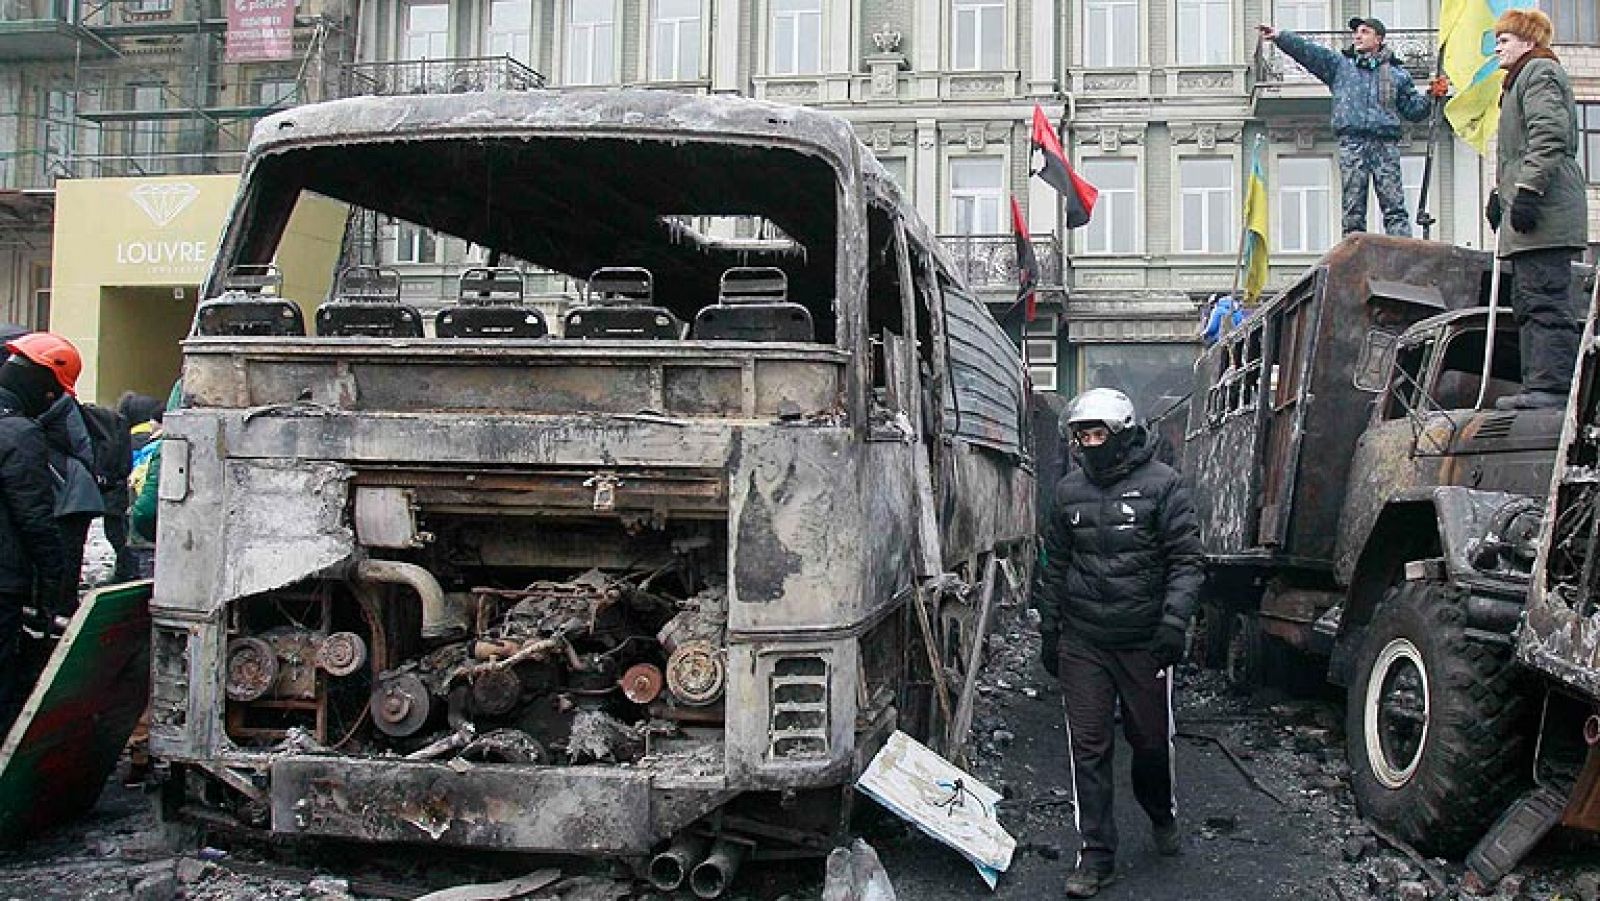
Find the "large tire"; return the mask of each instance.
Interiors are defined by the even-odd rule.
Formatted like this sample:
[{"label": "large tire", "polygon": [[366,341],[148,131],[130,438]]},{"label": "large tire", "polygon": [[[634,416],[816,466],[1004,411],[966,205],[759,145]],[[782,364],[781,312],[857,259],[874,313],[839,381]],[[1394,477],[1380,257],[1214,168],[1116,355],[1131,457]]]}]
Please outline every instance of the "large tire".
[{"label": "large tire", "polygon": [[1467,638],[1463,592],[1437,582],[1407,581],[1390,588],[1374,614],[1349,685],[1346,721],[1347,751],[1356,803],[1361,812],[1429,855],[1457,857],[1465,853],[1517,794],[1529,778],[1528,693],[1507,649]]}]

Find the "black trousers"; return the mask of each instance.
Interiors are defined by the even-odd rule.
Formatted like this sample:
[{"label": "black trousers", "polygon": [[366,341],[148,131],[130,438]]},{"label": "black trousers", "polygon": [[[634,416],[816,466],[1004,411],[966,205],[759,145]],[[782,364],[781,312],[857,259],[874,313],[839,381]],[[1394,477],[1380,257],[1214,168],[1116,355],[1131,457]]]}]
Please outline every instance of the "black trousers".
[{"label": "black trousers", "polygon": [[2,739],[19,712],[26,697],[20,649],[22,609],[31,599],[27,593],[0,593],[0,739]]},{"label": "black trousers", "polygon": [[80,513],[57,517],[55,521],[63,543],[65,571],[59,586],[60,593],[57,598],[51,599],[54,606],[53,614],[70,617],[76,610],[79,602],[79,586],[82,574],[85,546],[91,526],[96,514]]},{"label": "black trousers", "polygon": [[1523,388],[1525,392],[1544,392],[1566,395],[1573,375],[1586,311],[1581,309],[1572,287],[1572,264],[1577,258],[1577,250],[1557,249],[1527,251],[1512,256],[1512,309],[1518,326]]},{"label": "black trousers", "polygon": [[1172,735],[1174,730],[1171,702],[1171,668],[1159,669],[1146,649],[1100,649],[1066,634],[1059,648],[1060,678],[1064,696],[1077,829],[1082,841],[1078,863],[1099,869],[1112,868],[1118,839],[1114,814],[1114,719],[1119,700],[1125,736],[1132,750],[1132,782],[1135,798],[1154,824],[1167,825],[1175,820]]}]

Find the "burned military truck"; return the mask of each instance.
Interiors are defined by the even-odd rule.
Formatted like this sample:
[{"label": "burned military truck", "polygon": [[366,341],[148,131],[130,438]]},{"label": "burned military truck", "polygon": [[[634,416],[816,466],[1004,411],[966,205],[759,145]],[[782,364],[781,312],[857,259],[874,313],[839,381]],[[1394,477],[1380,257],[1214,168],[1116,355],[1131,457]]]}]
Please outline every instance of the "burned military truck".
[{"label": "burned military truck", "polygon": [[[257,127],[235,206],[184,351],[182,408],[167,415],[154,602],[152,751],[168,770],[163,802],[169,814],[296,836],[656,857],[651,876],[714,897],[744,856],[825,851],[869,755],[898,727],[946,749],[960,742],[990,607],[1024,581],[1034,511],[1023,371],[1015,349],[846,122],[816,111],[661,91],[361,98],[295,108]],[[461,299],[429,316],[402,297],[399,278],[362,256],[362,222],[408,223],[482,248],[486,266],[461,275]],[[335,204],[342,273],[290,272],[277,248]],[[557,315],[526,301],[514,260],[585,283],[582,300]]]},{"label": "burned military truck", "polygon": [[1491,354],[1485,348],[1492,269],[1489,254],[1411,239],[1359,234],[1346,240],[1198,360],[1185,445],[1185,468],[1193,480],[1208,570],[1199,653],[1242,684],[1329,681],[1347,688],[1346,747],[1355,797],[1362,812],[1431,854],[1464,853],[1527,781],[1534,701],[1512,659],[1510,639],[1523,607],[1562,414],[1560,410],[1496,411],[1493,401],[1520,389],[1519,343],[1505,279]]},{"label": "burned military truck", "polygon": [[1543,516],[1536,530],[1537,553],[1524,618],[1516,632],[1516,657],[1532,675],[1527,688],[1538,706],[1532,785],[1496,822],[1467,858],[1469,869],[1480,885],[1490,887],[1557,825],[1594,832],[1600,831],[1600,586],[1595,565],[1600,562],[1600,428],[1600,360],[1595,345],[1600,307],[1600,277],[1590,285],[1588,317]]}]

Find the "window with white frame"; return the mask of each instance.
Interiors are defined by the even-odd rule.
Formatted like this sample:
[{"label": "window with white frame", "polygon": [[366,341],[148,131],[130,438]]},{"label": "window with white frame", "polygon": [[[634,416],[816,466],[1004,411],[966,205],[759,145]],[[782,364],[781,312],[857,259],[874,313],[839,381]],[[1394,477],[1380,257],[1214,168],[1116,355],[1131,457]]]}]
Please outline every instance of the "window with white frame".
[{"label": "window with white frame", "polygon": [[253,83],[252,88],[255,104],[264,107],[292,106],[297,93],[298,81],[291,77],[267,77],[256,79]]},{"label": "window with white frame", "polygon": [[404,29],[401,38],[401,54],[403,60],[449,59],[448,35],[449,7],[447,3],[410,3],[405,8]]},{"label": "window with white frame", "polygon": [[1005,47],[1005,0],[952,0],[951,56],[952,68],[958,70],[993,70],[1004,66]]},{"label": "window with white frame", "polygon": [[1326,31],[1330,29],[1330,13],[1329,0],[1276,0],[1274,8],[1273,24],[1280,29],[1302,32]]},{"label": "window with white frame", "polygon": [[909,199],[911,187],[909,181],[909,160],[905,157],[883,157],[878,160],[888,172],[892,180]]},{"label": "window with white frame", "polygon": [[[1409,154],[1401,156],[1402,183],[1411,237],[1421,237],[1421,229],[1414,221],[1419,208],[1423,173],[1426,165],[1426,156],[1419,154]],[[1382,210],[1373,192],[1369,197],[1367,231],[1377,233],[1384,232]],[[1435,190],[1430,190],[1430,205],[1437,220],[1439,196]]]},{"label": "window with white frame", "polygon": [[1190,65],[1221,65],[1231,62],[1235,30],[1231,21],[1231,0],[1178,0],[1177,13],[1177,33],[1178,63]]},{"label": "window with white frame", "polygon": [[532,17],[531,0],[491,0],[486,24],[485,47],[488,55],[509,57],[526,63],[531,57]]},{"label": "window with white frame", "polygon": [[1003,187],[1003,160],[997,156],[973,156],[950,159],[950,192],[954,230],[956,234],[969,235],[1001,234],[1001,215]]},{"label": "window with white frame", "polygon": [[1593,0],[1539,0],[1538,7],[1549,15],[1555,28],[1555,43],[1600,44],[1600,6]]},{"label": "window with white frame", "polygon": [[438,238],[431,230],[403,220],[395,220],[394,263],[429,264],[438,262]]},{"label": "window with white frame", "polygon": [[1093,68],[1121,68],[1137,66],[1140,38],[1139,15],[1139,0],[1083,0],[1085,26],[1083,30],[1084,54],[1085,66]]},{"label": "window with white frame", "polygon": [[1600,184],[1600,103],[1579,103],[1577,107],[1580,136],[1579,159],[1580,165],[1585,173],[1587,182],[1591,184]]},{"label": "window with white frame", "polygon": [[42,157],[41,173],[59,173],[65,171],[66,160],[75,154],[76,144],[77,93],[69,89],[53,89],[43,92],[42,102],[43,112],[38,124],[37,145]]},{"label": "window with white frame", "polygon": [[1332,164],[1328,157],[1282,157],[1278,161],[1277,197],[1278,249],[1286,253],[1321,253],[1331,245],[1332,197]]},{"label": "window with white frame", "polygon": [[815,74],[821,70],[822,0],[771,0],[770,43],[770,73],[777,75]]},{"label": "window with white frame", "polygon": [[699,79],[701,75],[701,28],[702,0],[654,0],[652,5],[651,46],[652,59],[651,72],[652,78],[659,81],[685,81]]},{"label": "window with white frame", "polygon": [[616,81],[615,51],[615,0],[569,0],[567,9],[566,38],[566,84],[577,85],[608,84]]},{"label": "window with white frame", "polygon": [[1384,22],[1388,30],[1423,30],[1431,27],[1431,8],[1434,4],[1434,0],[1370,0],[1370,16],[1379,19]]},{"label": "window with white frame", "polygon": [[1036,391],[1057,391],[1059,386],[1059,359],[1058,352],[1059,320],[1054,313],[1041,312],[1034,321],[1025,323],[1023,349],[1031,382]]},{"label": "window with white frame", "polygon": [[1186,157],[1179,160],[1180,211],[1180,236],[1179,247],[1181,252],[1216,254],[1233,252],[1235,248],[1235,162],[1230,158],[1206,157]]},{"label": "window with white frame", "polygon": [[[165,123],[159,118],[135,119],[131,124],[129,152],[138,173],[153,173],[163,171],[163,156],[165,152]],[[161,84],[134,84],[129,87],[130,108],[139,112],[157,112],[165,109],[165,87]]]},{"label": "window with white frame", "polygon": [[1082,160],[1080,174],[1099,189],[1098,199],[1093,209],[1090,222],[1080,231],[1082,252],[1090,254],[1125,254],[1138,252],[1140,240],[1140,219],[1138,207],[1138,168],[1136,160],[1129,158],[1090,157]]}]

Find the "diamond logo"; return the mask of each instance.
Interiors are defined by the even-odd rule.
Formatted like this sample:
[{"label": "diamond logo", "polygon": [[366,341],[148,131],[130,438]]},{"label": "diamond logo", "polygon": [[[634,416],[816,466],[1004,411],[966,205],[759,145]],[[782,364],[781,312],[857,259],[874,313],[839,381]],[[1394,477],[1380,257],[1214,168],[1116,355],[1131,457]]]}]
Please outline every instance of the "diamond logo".
[{"label": "diamond logo", "polygon": [[140,185],[130,192],[130,197],[159,229],[169,224],[189,206],[199,194],[199,189],[192,183],[157,183]]}]

